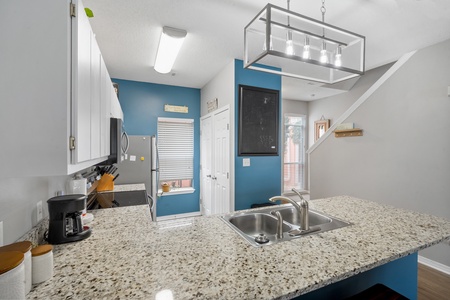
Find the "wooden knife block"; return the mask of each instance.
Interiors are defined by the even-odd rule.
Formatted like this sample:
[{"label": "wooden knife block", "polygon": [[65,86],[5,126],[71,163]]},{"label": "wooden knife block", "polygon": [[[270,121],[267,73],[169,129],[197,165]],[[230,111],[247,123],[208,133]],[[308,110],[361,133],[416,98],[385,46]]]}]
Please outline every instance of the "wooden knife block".
[{"label": "wooden knife block", "polygon": [[98,192],[103,191],[113,191],[114,187],[114,183],[113,180],[114,176],[110,174],[104,174],[99,181],[98,185],[97,186],[97,190]]}]

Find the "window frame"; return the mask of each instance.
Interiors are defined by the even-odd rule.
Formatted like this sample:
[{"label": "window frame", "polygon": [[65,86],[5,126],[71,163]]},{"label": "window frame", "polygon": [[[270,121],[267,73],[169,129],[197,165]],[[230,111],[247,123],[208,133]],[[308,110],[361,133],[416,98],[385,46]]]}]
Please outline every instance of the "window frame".
[{"label": "window frame", "polygon": [[[303,171],[301,183],[303,187],[295,187],[302,191],[307,189],[306,188],[306,147],[307,121],[307,117],[305,114],[291,113],[283,113],[283,121],[282,125],[283,131],[283,136],[282,134],[283,139],[282,172],[282,189],[283,193],[290,192],[292,191],[290,189],[286,190],[285,183],[285,165],[297,165],[302,166]],[[297,153],[301,150],[301,162],[285,162],[285,154],[287,150],[291,154],[291,148],[286,149],[286,138],[287,140],[286,131],[286,118],[290,118],[288,117],[293,117],[302,118],[302,141],[301,145],[299,145]],[[296,174],[291,174],[289,169],[289,179],[293,176],[299,176]]]},{"label": "window frame", "polygon": [[[160,139],[160,123],[185,124],[192,124],[192,139],[191,143],[192,149],[192,155],[191,160],[192,164],[191,166],[192,174],[192,178],[179,178],[168,180],[170,179],[161,179],[160,176],[157,180],[158,188],[158,196],[165,196],[195,193],[194,182],[195,172],[194,168],[195,152],[195,120],[191,118],[179,118],[161,117],[157,117],[157,142],[158,148],[159,164],[158,168],[161,168],[160,160],[161,153],[161,149],[159,149]],[[163,192],[161,184],[166,181],[170,182],[173,181],[181,181],[184,180],[191,180],[191,187],[171,187],[170,192]],[[161,169],[159,175],[159,177],[161,173]]]}]

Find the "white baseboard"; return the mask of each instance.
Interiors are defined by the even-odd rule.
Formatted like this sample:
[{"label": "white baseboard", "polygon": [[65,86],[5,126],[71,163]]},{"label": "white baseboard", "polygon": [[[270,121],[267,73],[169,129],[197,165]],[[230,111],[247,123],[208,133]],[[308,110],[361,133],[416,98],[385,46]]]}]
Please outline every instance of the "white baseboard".
[{"label": "white baseboard", "polygon": [[184,218],[201,216],[201,212],[190,212],[192,213],[188,213],[180,214],[170,215],[159,217],[157,217],[157,221],[162,221],[179,219]]},{"label": "white baseboard", "polygon": [[450,275],[450,266],[448,266],[432,260],[419,255],[418,258],[418,262],[422,264],[437,270],[446,274]]}]

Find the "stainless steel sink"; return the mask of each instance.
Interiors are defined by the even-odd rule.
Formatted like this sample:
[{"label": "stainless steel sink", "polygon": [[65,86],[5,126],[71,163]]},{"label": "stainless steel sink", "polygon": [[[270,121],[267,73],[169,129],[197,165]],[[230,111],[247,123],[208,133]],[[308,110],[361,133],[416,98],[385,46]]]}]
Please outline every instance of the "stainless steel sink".
[{"label": "stainless steel sink", "polygon": [[[283,218],[283,220],[291,224],[300,226],[300,217],[295,208],[291,206],[292,207],[287,207],[283,209],[278,209],[278,210],[281,214]],[[332,222],[331,218],[317,212],[311,211],[309,211],[309,224],[310,226],[314,226]]]},{"label": "stainless steel sink", "polygon": [[[257,209],[253,211],[241,212],[237,212],[221,216],[222,220],[235,231],[252,245],[256,247],[273,244],[298,238],[308,235],[329,231],[351,225],[351,223],[344,221],[314,210],[309,210],[309,219],[310,231],[303,231],[299,230],[300,226],[300,217],[295,208],[291,205],[284,205],[282,206],[272,206],[262,209]],[[276,237],[278,219],[269,213],[273,211],[279,211],[283,218],[283,226],[282,224],[283,237],[279,238]]]},{"label": "stainless steel sink", "polygon": [[[262,213],[255,213],[251,214],[236,215],[230,218],[229,222],[245,234],[248,235],[254,236],[262,234],[267,235],[275,235],[277,227],[277,219],[271,215]],[[285,223],[283,223],[283,232],[287,232],[293,228]]]}]

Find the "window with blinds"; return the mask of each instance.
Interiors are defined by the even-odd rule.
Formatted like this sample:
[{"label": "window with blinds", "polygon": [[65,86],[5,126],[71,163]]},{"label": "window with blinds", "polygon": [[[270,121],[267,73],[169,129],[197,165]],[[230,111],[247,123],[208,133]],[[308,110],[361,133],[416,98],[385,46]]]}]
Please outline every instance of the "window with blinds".
[{"label": "window with blinds", "polygon": [[166,118],[158,118],[157,138],[158,148],[160,178],[159,179],[160,183],[167,183],[173,188],[183,188],[192,187],[194,159],[194,119]]}]

